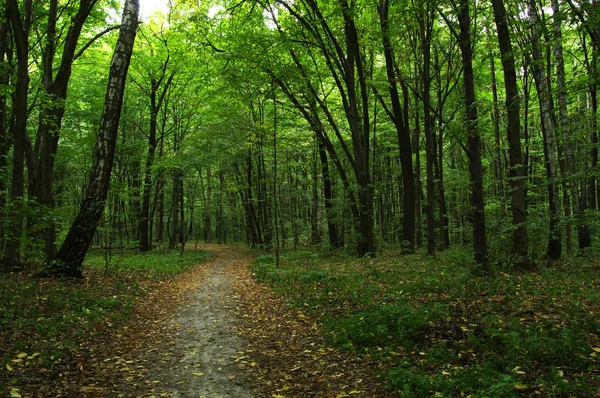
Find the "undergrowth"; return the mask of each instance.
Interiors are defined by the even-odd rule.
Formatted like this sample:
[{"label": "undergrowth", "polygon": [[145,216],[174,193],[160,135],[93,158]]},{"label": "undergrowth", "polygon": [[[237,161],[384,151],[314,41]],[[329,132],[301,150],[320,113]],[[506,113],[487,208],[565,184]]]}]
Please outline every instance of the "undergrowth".
[{"label": "undergrowth", "polygon": [[106,268],[105,254],[99,251],[89,253],[84,264],[84,277],[80,280],[45,278],[38,278],[32,273],[5,274],[0,281],[0,392],[13,385],[27,383],[27,377],[46,377],[60,371],[62,366],[68,366],[74,355],[81,355],[81,344],[100,336],[128,319],[136,302],[157,284],[209,258],[210,254],[202,251],[188,251],[182,256],[177,252],[136,254],[132,252],[114,255]]},{"label": "undergrowth", "polygon": [[513,396],[590,397],[600,390],[599,362],[600,264],[591,258],[570,259],[533,273],[521,273],[509,268],[496,268],[496,277],[475,276],[466,252],[450,251],[432,259],[421,255],[395,256],[390,254],[374,259],[355,259],[339,254],[320,254],[308,251],[283,253],[280,267],[276,269],[272,256],[261,255],[251,267],[257,279],[270,284],[294,305],[301,306],[319,318],[327,338],[333,345],[377,358],[385,369],[390,388],[408,397],[440,396],[509,397]]}]

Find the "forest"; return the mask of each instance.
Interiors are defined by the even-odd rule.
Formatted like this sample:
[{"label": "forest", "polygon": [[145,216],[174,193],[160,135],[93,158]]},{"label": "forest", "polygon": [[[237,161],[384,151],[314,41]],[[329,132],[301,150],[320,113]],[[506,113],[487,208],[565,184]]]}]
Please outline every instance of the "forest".
[{"label": "forest", "polygon": [[[171,248],[191,239],[243,242],[266,249],[318,245],[349,248],[359,256],[374,255],[390,246],[410,252],[424,247],[430,256],[451,246],[473,247],[474,260],[487,273],[491,263],[510,263],[527,269],[543,259],[554,260],[592,250],[599,206],[597,176],[597,54],[600,43],[596,3],[407,3],[381,4],[297,2],[172,4],[167,14],[156,14],[138,26],[113,150],[101,154],[111,166],[109,191],[96,198],[102,209],[89,236],[95,246],[138,247],[141,252],[164,246]],[[67,231],[83,221],[77,217],[88,192],[110,61],[119,26],[115,4],[93,1],[40,4],[6,1],[1,37],[2,87],[0,131],[1,138],[3,267],[16,270],[32,259],[80,268],[82,257],[72,263]]]},{"label": "forest", "polygon": [[[21,286],[60,286],[91,278],[104,285],[111,270],[122,277],[130,272],[112,257],[162,256],[187,272],[204,244],[243,244],[256,258],[250,267],[251,275],[323,322],[330,344],[377,359],[376,350],[384,352],[387,385],[404,396],[464,396],[486,390],[483,396],[570,396],[591,396],[597,387],[598,319],[600,197],[598,87],[600,80],[600,3],[596,0],[206,0],[169,0],[160,11],[140,13],[139,0],[0,0],[0,270],[11,278],[0,294],[0,331],[12,330],[21,310],[10,307],[24,294]],[[464,352],[480,365],[476,373],[464,358],[453,368],[436,368],[448,352]],[[399,346],[424,356],[389,365]],[[494,360],[484,347],[514,354]],[[0,348],[17,343],[0,338]],[[12,355],[0,356],[9,369]]]}]

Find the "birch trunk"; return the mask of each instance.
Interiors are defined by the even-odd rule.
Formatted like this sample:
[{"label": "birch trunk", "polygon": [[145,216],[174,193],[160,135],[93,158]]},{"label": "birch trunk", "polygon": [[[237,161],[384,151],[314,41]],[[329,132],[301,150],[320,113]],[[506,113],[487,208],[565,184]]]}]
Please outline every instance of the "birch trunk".
[{"label": "birch trunk", "polygon": [[75,277],[82,277],[82,263],[93,238],[98,223],[103,213],[108,192],[113,162],[127,73],[130,61],[137,29],[139,8],[138,0],[126,0],[123,11],[122,24],[110,67],[109,78],[94,157],[94,162],[87,189],[86,196],[83,201],[78,214],[65,239],[56,257],[55,261],[50,264],[50,272],[54,274]]}]

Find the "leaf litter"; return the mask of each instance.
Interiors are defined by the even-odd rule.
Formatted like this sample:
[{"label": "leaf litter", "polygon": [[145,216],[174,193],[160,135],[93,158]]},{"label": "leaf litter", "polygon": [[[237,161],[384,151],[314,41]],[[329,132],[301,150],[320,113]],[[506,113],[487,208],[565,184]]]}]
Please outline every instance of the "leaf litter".
[{"label": "leaf litter", "polygon": [[[394,397],[377,373],[382,366],[368,357],[333,349],[324,342],[316,318],[290,306],[266,285],[256,282],[247,268],[255,256],[251,251],[235,246],[208,245],[203,248],[216,254],[216,258],[198,265],[176,277],[146,286],[146,294],[136,302],[130,319],[114,326],[107,321],[97,325],[96,333],[83,340],[71,356],[55,363],[50,369],[38,368],[35,374],[20,374],[27,383],[5,386],[8,395],[27,397],[211,397],[280,397]],[[16,352],[15,361],[40,361],[39,353]],[[12,362],[7,368],[18,366],[19,362]]]}]

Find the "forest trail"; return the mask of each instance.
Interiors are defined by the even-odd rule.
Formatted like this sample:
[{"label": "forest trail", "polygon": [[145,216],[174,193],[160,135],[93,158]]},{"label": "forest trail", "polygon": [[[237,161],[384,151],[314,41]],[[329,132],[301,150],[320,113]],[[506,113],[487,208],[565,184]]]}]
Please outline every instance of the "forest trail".
[{"label": "forest trail", "polygon": [[215,257],[168,281],[151,291],[137,304],[131,319],[105,336],[103,340],[95,339],[87,349],[88,353],[53,385],[47,385],[45,391],[55,391],[53,395],[43,394],[34,396],[90,397],[183,397],[228,398],[275,397],[280,398],[303,397],[394,397],[377,374],[382,369],[369,359],[352,353],[331,348],[324,340],[318,319],[299,308],[291,307],[285,298],[266,285],[256,281],[248,267],[256,255],[242,246],[202,245],[201,249],[213,253]]},{"label": "forest trail", "polygon": [[196,291],[188,294],[185,303],[176,310],[169,322],[174,327],[173,338],[168,346],[153,351],[153,355],[145,360],[148,379],[160,383],[146,383],[144,389],[137,390],[140,395],[148,394],[160,396],[222,398],[233,397],[250,398],[255,396],[244,377],[243,369],[246,363],[238,359],[242,356],[247,343],[240,337],[234,312],[239,300],[232,287],[232,280],[246,269],[252,258],[244,249],[219,245],[206,245],[202,248],[213,253],[217,256],[208,262],[197,267],[201,272],[198,278],[191,278],[190,282],[198,285]]}]

